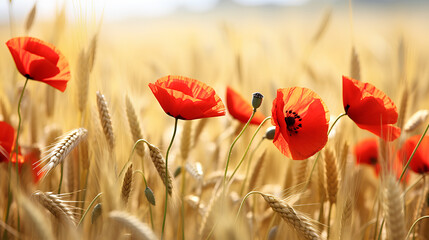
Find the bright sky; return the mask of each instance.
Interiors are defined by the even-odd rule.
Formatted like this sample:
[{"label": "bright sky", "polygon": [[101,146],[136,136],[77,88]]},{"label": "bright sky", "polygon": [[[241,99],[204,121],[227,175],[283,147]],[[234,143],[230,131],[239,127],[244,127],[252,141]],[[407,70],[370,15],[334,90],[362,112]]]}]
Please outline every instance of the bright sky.
[{"label": "bright sky", "polygon": [[[42,20],[47,19],[52,19],[55,15],[56,11],[65,3],[67,6],[68,16],[72,17],[77,8],[84,9],[89,13],[96,13],[98,16],[104,9],[104,20],[107,21],[121,19],[125,17],[141,17],[164,16],[173,13],[178,10],[185,10],[193,12],[202,12],[207,11],[215,7],[221,0],[91,0],[68,0],[64,1],[60,0],[37,0],[37,18]],[[12,0],[12,15],[15,20],[20,20],[24,19],[32,7],[36,0]],[[253,6],[269,4],[274,5],[298,5],[306,2],[309,0],[231,0],[229,1],[244,5],[249,5]],[[9,16],[9,0],[0,0],[0,23],[8,22]]]}]

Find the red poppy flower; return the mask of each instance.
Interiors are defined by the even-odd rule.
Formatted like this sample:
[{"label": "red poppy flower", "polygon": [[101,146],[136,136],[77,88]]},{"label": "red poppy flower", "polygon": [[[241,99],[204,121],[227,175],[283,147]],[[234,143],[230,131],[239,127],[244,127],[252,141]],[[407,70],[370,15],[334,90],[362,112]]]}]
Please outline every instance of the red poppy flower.
[{"label": "red poppy flower", "polygon": [[[248,102],[237,92],[231,88],[232,87],[227,86],[226,97],[226,103],[228,111],[232,117],[238,120],[243,123],[247,123],[247,122],[252,114],[253,110],[253,109],[252,105]],[[260,125],[265,118],[265,116],[260,112],[256,112],[250,123],[256,125]]]},{"label": "red poppy flower", "polygon": [[375,170],[377,175],[378,175],[380,170],[379,157],[379,152],[378,141],[375,137],[370,139],[365,139],[357,143],[357,144],[354,149],[354,152],[356,159],[357,164],[365,164],[373,166]]},{"label": "red poppy flower", "polygon": [[387,141],[392,141],[399,137],[400,133],[400,129],[392,125],[397,122],[398,114],[395,104],[387,95],[369,83],[365,83],[343,76],[343,104],[346,114],[356,123],[358,127],[369,131],[382,138]]},{"label": "red poppy flower", "polygon": [[[429,172],[429,136],[424,136],[422,141],[412,159],[409,166],[411,170],[415,172],[420,174]],[[405,142],[401,148],[398,152],[398,157],[403,160],[404,165],[407,162],[421,137],[421,135],[417,135],[409,138]]]},{"label": "red poppy flower", "polygon": [[329,114],[326,106],[319,96],[314,92],[306,88],[294,87],[293,88],[277,89],[277,98],[273,100],[272,115],[272,124],[276,126],[275,135],[273,141],[274,145],[286,156],[295,160],[300,160],[305,159],[313,155],[324,147],[328,139],[327,133],[329,124]]},{"label": "red poppy flower", "polygon": [[0,121],[0,162],[7,161],[9,160],[15,141],[15,131],[13,127],[7,123],[2,121]]},{"label": "red poppy flower", "polygon": [[225,115],[225,107],[213,88],[197,80],[181,76],[170,76],[170,75],[157,80],[155,83],[149,83],[149,86],[164,111],[169,115],[175,118],[187,120],[220,116]]},{"label": "red poppy flower", "polygon": [[16,37],[18,38],[13,38],[6,42],[6,44],[10,51],[15,62],[17,68],[20,73],[27,78],[30,79],[43,82],[63,92],[66,90],[67,83],[70,79],[70,74],[69,65],[66,59],[58,49],[52,45],[36,38],[28,37]]}]

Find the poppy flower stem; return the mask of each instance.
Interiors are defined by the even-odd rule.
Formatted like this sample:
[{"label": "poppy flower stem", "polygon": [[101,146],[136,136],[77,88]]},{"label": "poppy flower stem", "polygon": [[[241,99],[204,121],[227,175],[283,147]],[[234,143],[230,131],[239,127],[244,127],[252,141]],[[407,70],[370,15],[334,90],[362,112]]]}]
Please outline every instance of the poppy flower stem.
[{"label": "poppy flower stem", "polygon": [[252,151],[250,155],[249,160],[247,164],[245,177],[242,184],[240,192],[240,197],[243,194],[246,183],[249,173],[251,164],[254,154],[261,144],[266,137],[265,136],[261,138],[254,149]]},{"label": "poppy flower stem", "polygon": [[236,173],[243,162],[245,158],[246,157],[252,143],[254,139],[264,123],[272,118],[271,117],[270,115],[269,117],[265,118],[261,124],[259,125],[251,139],[246,149],[244,154],[236,168],[235,168],[228,181],[230,182],[233,178],[235,174]]},{"label": "poppy flower stem", "polygon": [[[178,120],[180,119],[176,118],[175,117],[175,121],[173,133],[171,140],[166,153],[165,161],[166,167],[166,171],[168,168],[168,161],[169,153],[175,137],[177,130]],[[166,218],[168,202],[168,188],[166,184],[166,191],[164,211],[163,223],[162,226],[161,239],[164,239],[164,233]],[[168,181],[168,174],[165,174],[165,183],[169,182]]]},{"label": "poppy flower stem", "polygon": [[231,145],[229,150],[226,164],[223,183],[224,188],[226,186],[227,174],[230,158],[231,158],[232,150],[234,146],[238,140],[242,135],[247,128],[254,116],[256,112],[256,111],[255,107],[252,112],[252,114],[247,122],[241,131],[234,140]]},{"label": "poppy flower stem", "polygon": [[[312,175],[314,171],[321,153],[321,151],[319,151],[313,164],[312,169],[309,175],[308,179],[304,188],[302,189],[306,190],[311,180]],[[329,129],[327,134],[329,137],[329,135],[333,128],[339,120],[343,117],[347,115],[347,113],[342,113],[337,117]]]},{"label": "poppy flower stem", "polygon": [[428,123],[424,132],[418,142],[412,153],[409,158],[402,172],[398,181],[401,182],[402,179],[411,162],[411,161],[417,150],[422,141],[426,134],[429,128],[429,124]]}]

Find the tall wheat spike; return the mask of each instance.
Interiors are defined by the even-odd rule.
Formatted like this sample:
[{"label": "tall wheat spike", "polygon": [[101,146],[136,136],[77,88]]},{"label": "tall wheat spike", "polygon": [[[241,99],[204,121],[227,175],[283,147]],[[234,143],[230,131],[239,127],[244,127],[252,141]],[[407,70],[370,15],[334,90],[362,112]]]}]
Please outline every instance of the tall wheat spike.
[{"label": "tall wheat spike", "polygon": [[191,145],[191,132],[192,128],[191,121],[185,121],[183,128],[181,142],[180,147],[180,151],[182,158],[186,160],[188,157]]},{"label": "tall wheat spike", "polygon": [[110,218],[115,222],[119,224],[123,227],[129,229],[131,232],[133,237],[132,239],[154,240],[158,239],[155,234],[150,227],[146,224],[142,222],[135,217],[125,212],[119,211],[113,211],[109,213],[109,218]]},{"label": "tall wheat spike", "polygon": [[100,119],[103,130],[104,133],[107,141],[111,149],[113,150],[115,146],[115,138],[113,130],[112,122],[108,107],[107,102],[105,99],[104,95],[97,91],[96,96],[97,94],[97,103],[99,114]]},{"label": "tall wheat spike", "polygon": [[122,189],[122,199],[125,204],[127,204],[130,194],[132,185],[133,175],[133,164],[130,164],[126,173],[123,180]]},{"label": "tall wheat spike", "polygon": [[59,195],[54,194],[51,192],[43,192],[38,190],[32,194],[33,198],[37,200],[42,206],[51,212],[53,216],[54,216],[61,222],[74,225],[76,224],[77,220],[74,216],[73,209],[73,207],[66,204],[66,202],[59,197]]},{"label": "tall wheat spike", "polygon": [[416,129],[424,123],[428,119],[429,115],[429,110],[419,110],[411,116],[405,124],[403,129],[404,129],[405,132],[410,132]]},{"label": "tall wheat spike", "polygon": [[397,240],[401,240],[405,239],[406,233],[405,227],[405,223],[403,203],[403,196],[401,193],[401,189],[397,182],[395,177],[391,175],[387,176],[385,180],[384,198],[383,202],[386,221],[386,227],[388,239]]},{"label": "tall wheat spike", "polygon": [[25,31],[27,34],[33,25],[36,13],[36,10],[37,2],[35,2],[32,9],[31,10],[28,15],[26,21],[25,27]]},{"label": "tall wheat spike", "polygon": [[[134,142],[138,141],[138,140],[143,138],[142,133],[138,119],[131,101],[127,95],[125,99],[126,105],[126,110],[128,121],[133,139]],[[142,157],[144,156],[144,144],[141,143],[136,145],[136,151],[139,156]]]},{"label": "tall wheat spike", "polygon": [[309,219],[301,213],[297,211],[284,201],[279,199],[272,195],[266,194],[260,193],[264,199],[269,205],[273,210],[274,212],[278,213],[293,230],[295,230],[298,235],[304,239],[313,240],[321,239],[321,237]]},{"label": "tall wheat spike", "polygon": [[336,203],[337,198],[338,186],[338,169],[336,159],[334,154],[332,150],[328,148],[326,148],[324,154],[325,161],[326,177],[326,184],[329,202],[332,204]]},{"label": "tall wheat spike", "polygon": [[[169,195],[173,194],[172,193],[173,188],[172,179],[172,175],[168,169],[166,169],[165,160],[162,155],[159,149],[155,146],[146,141],[145,143],[148,145],[150,156],[154,165],[157,170],[160,177],[166,187],[167,187]],[[166,182],[165,183],[166,175],[167,174],[168,181]]]},{"label": "tall wheat spike", "polygon": [[37,174],[39,175],[44,172],[44,176],[48,175],[58,164],[62,162],[75,147],[83,140],[87,137],[88,130],[82,128],[78,128],[66,134],[49,150],[47,155],[36,163],[36,167],[42,164],[43,162],[48,161]]},{"label": "tall wheat spike", "polygon": [[79,54],[76,66],[76,75],[78,87],[78,103],[79,111],[83,113],[87,105],[88,98],[89,84],[89,77],[90,73],[87,52],[86,54],[85,48],[82,48]]},{"label": "tall wheat spike", "polygon": [[407,113],[408,103],[409,94],[408,93],[408,88],[405,84],[404,88],[403,86],[402,95],[400,103],[398,117],[397,126],[402,129],[404,124],[404,120]]}]

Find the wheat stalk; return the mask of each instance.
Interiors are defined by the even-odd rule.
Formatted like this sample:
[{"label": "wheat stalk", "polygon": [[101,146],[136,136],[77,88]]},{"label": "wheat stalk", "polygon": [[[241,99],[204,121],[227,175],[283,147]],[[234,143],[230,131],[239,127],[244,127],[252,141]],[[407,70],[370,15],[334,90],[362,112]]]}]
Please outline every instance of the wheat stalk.
[{"label": "wheat stalk", "polygon": [[321,237],[309,219],[301,213],[297,211],[284,201],[279,199],[272,195],[260,193],[266,202],[267,202],[274,212],[278,213],[288,225],[292,227],[296,232],[300,236],[306,239],[313,240],[321,239]]},{"label": "wheat stalk", "polygon": [[326,149],[324,153],[326,176],[326,184],[329,202],[332,204],[336,203],[337,194],[338,190],[338,169],[336,159],[334,154],[331,149],[327,148]]},{"label": "wheat stalk", "polygon": [[87,54],[86,52],[87,56],[88,60],[87,59],[88,67],[89,72],[92,72],[95,60],[97,45],[98,33],[95,33],[92,38],[90,43],[88,47]]},{"label": "wheat stalk", "polygon": [[43,192],[38,190],[32,194],[33,198],[38,202],[45,208],[51,212],[53,216],[55,216],[59,221],[63,223],[75,225],[77,221],[72,210],[74,208],[65,203],[65,201],[60,198],[59,195],[54,194],[51,192]]},{"label": "wheat stalk", "polygon": [[402,93],[401,102],[400,101],[399,112],[398,117],[397,126],[402,129],[404,124],[404,120],[407,112],[408,102],[409,93],[408,95],[408,89],[406,85],[404,85]]},{"label": "wheat stalk", "polygon": [[89,85],[89,76],[90,72],[88,64],[88,57],[86,52],[84,48],[82,48],[79,54],[76,69],[76,75],[78,87],[78,103],[79,111],[83,113],[85,109],[87,104]]},{"label": "wheat stalk", "polygon": [[25,27],[25,32],[27,32],[28,33],[32,26],[33,25],[36,13],[36,8],[37,2],[35,2],[32,9],[31,10],[27,16]]},{"label": "wheat stalk", "polygon": [[257,183],[258,180],[265,161],[266,151],[264,151],[258,159],[254,166],[252,173],[250,177],[248,187],[248,191],[250,191],[256,187]]},{"label": "wheat stalk", "polygon": [[147,240],[153,240],[158,239],[155,234],[150,228],[149,226],[139,220],[135,217],[125,212],[119,211],[113,211],[109,213],[109,219],[110,217],[113,221],[130,230],[133,235],[133,238]]},{"label": "wheat stalk", "polygon": [[[158,173],[164,184],[167,187],[169,195],[173,194],[172,193],[173,187],[172,180],[172,176],[169,170],[167,169],[166,168],[165,161],[159,149],[155,146],[146,141],[145,142],[148,146],[150,154],[150,156],[154,165],[158,172]],[[166,183],[166,173],[167,175],[168,180]]]},{"label": "wheat stalk", "polygon": [[[126,96],[126,110],[128,121],[133,139],[134,142],[138,141],[138,140],[143,138],[139,122],[133,106],[128,96]],[[144,155],[144,145],[142,144],[137,144],[136,147],[136,151],[139,156],[143,157]]]},{"label": "wheat stalk", "polygon": [[113,150],[115,145],[115,140],[111,118],[108,107],[107,102],[105,99],[104,95],[97,91],[96,96],[97,94],[97,103],[99,114],[100,119],[103,130],[104,133],[107,141],[111,149]]},{"label": "wheat stalk", "polygon": [[429,110],[419,110],[411,116],[405,124],[403,129],[404,129],[405,132],[410,132],[416,129],[417,128],[427,120],[429,115]]},{"label": "wheat stalk", "polygon": [[132,185],[133,175],[133,164],[130,164],[124,177],[123,183],[122,186],[122,199],[125,204],[127,204],[130,194]]},{"label": "wheat stalk", "polygon": [[357,53],[355,48],[353,46],[352,48],[351,58],[350,65],[350,77],[357,80],[361,80],[360,68],[360,64],[359,57]]},{"label": "wheat stalk", "polygon": [[41,169],[37,174],[39,175],[43,172],[45,177],[60,163],[65,159],[68,155],[82,140],[86,138],[87,134],[87,130],[83,128],[78,128],[66,134],[49,150],[47,155],[36,163],[36,167],[42,164],[43,162],[48,161]]},{"label": "wheat stalk", "polygon": [[383,203],[384,207],[386,222],[386,226],[388,238],[394,240],[401,240],[405,239],[406,234],[405,225],[404,211],[403,204],[403,200],[400,188],[394,176],[388,175],[385,180],[384,199]]},{"label": "wheat stalk", "polygon": [[191,121],[185,121],[182,132],[182,136],[181,140],[180,151],[182,158],[186,160],[188,157],[191,145],[191,130],[192,128]]}]

